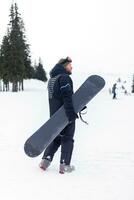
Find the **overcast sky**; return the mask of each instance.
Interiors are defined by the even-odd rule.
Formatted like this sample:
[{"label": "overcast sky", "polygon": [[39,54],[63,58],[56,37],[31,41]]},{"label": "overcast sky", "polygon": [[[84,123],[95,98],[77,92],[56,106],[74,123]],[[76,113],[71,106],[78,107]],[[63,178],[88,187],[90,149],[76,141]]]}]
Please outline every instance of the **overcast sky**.
[{"label": "overcast sky", "polygon": [[118,72],[127,71],[134,71],[134,0],[34,0],[18,0],[14,1],[10,0],[0,0],[0,42],[6,32],[8,21],[9,23],[9,10],[12,2],[17,2],[21,16],[24,22],[28,41],[30,43],[31,47],[30,47],[33,60],[41,57],[44,65],[48,70],[62,57],[71,56],[75,70],[84,70],[85,67],[89,72],[93,69]]}]

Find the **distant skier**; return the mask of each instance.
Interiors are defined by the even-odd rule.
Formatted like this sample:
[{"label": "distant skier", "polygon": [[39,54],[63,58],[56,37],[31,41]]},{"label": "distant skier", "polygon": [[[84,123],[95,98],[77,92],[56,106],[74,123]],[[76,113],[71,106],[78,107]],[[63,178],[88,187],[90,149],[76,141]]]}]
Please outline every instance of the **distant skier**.
[{"label": "distant skier", "polygon": [[73,149],[74,138],[73,140],[75,129],[75,119],[79,116],[75,113],[72,100],[73,88],[73,84],[72,80],[70,76],[72,72],[72,64],[71,66],[72,60],[68,57],[64,59],[61,59],[54,67],[50,73],[50,77],[48,84],[49,102],[50,112],[50,116],[51,116],[63,105],[64,105],[65,111],[69,121],[70,122],[64,129],[54,140],[47,148],[45,151],[40,164],[40,168],[44,170],[46,170],[52,162],[54,155],[60,146],[61,146],[60,168],[59,171],[61,173],[70,172],[74,170],[74,166],[70,165]]},{"label": "distant skier", "polygon": [[114,83],[113,88],[112,86],[113,99],[117,99],[116,95],[118,94],[116,93],[117,87],[117,83]]}]

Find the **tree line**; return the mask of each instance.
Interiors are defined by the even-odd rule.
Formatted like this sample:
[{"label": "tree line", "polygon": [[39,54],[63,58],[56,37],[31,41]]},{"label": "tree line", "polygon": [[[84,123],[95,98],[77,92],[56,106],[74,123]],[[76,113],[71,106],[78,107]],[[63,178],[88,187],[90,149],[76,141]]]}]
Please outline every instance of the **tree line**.
[{"label": "tree line", "polygon": [[10,84],[13,92],[18,92],[16,91],[24,90],[24,79],[28,79],[35,78],[43,81],[47,81],[47,76],[40,58],[38,62],[39,63],[32,66],[30,51],[30,46],[27,42],[25,31],[24,23],[18,10],[18,7],[16,3],[12,4],[11,5],[9,19],[9,23],[7,28],[7,32],[4,36],[2,42],[0,46],[0,90],[3,91],[9,91],[10,89]]}]

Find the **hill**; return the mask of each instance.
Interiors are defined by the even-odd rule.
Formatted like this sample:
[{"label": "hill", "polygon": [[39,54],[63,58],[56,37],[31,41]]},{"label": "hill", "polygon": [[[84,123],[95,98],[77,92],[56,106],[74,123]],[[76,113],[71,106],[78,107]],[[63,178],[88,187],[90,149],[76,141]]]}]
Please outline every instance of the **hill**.
[{"label": "hill", "polygon": [[[113,100],[108,91],[109,88],[117,76],[104,74],[104,78],[106,79],[106,87],[88,105],[88,113],[84,117],[89,123],[88,127],[78,119],[75,136],[75,145],[72,163],[76,166],[76,170],[72,173],[62,175],[58,173],[59,163],[59,159],[60,149],[57,153],[51,166],[46,172],[42,172],[38,166],[42,156],[32,159],[24,154],[23,146],[26,139],[48,119],[49,115],[47,91],[47,85],[42,82],[34,80],[25,80],[25,91],[17,93],[7,92],[0,92],[0,157],[1,161],[0,174],[0,199],[5,200],[18,200],[30,199],[34,200],[47,198],[51,200],[56,198],[60,200],[69,200],[79,199],[90,200],[88,199],[96,200],[100,199],[107,200],[127,200],[125,199],[133,200],[134,198],[133,188],[134,184],[134,150],[133,119],[134,108],[133,104],[134,100],[134,94],[126,95],[122,94],[117,100]],[[76,74],[73,77],[75,89],[76,90],[86,78],[88,74]]]}]

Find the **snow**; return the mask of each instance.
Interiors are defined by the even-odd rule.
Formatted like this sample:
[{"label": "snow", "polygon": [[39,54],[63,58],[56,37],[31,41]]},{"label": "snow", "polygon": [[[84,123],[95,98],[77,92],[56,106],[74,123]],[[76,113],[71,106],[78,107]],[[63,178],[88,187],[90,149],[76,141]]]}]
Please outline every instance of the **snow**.
[{"label": "snow", "polygon": [[[134,184],[134,139],[133,130],[134,96],[133,94],[127,95],[122,94],[117,100],[113,100],[108,90],[118,78],[118,76],[111,74],[104,74],[103,76],[106,81],[106,86],[88,105],[88,112],[83,118],[89,122],[88,126],[78,120],[77,121],[75,136],[75,144],[72,162],[76,168],[74,172],[62,175],[58,173],[59,164],[60,150],[57,153],[49,169],[45,172],[41,171],[38,166],[42,155],[35,158],[30,158],[25,155],[23,148],[25,140],[49,118],[49,113],[47,95],[47,85],[42,82],[35,80],[25,80],[25,91],[16,93],[8,92],[0,92],[0,159],[1,163],[0,170],[0,199],[5,200],[18,200],[31,199],[33,200],[49,198],[51,200],[56,198],[60,200],[75,200],[73,199],[94,200],[102,199],[105,200],[134,200],[134,194],[133,190]],[[88,74],[75,73],[72,77],[74,81],[75,91],[86,78]],[[131,80],[130,76],[126,76],[126,79]],[[127,82],[130,87],[131,82]]]}]

